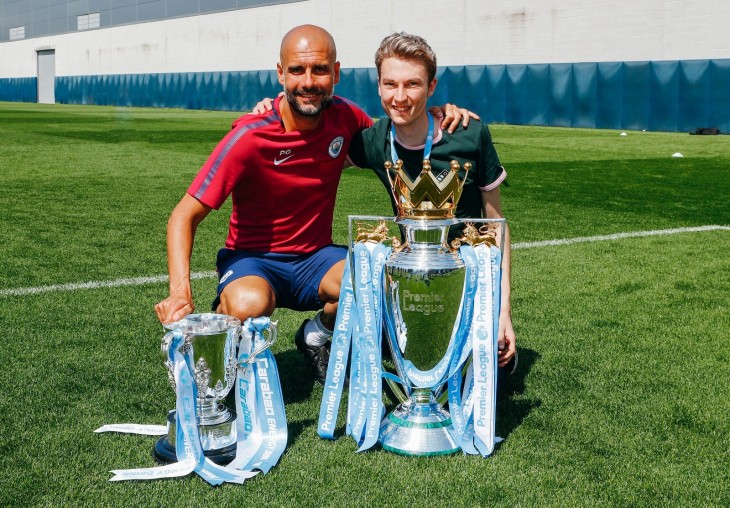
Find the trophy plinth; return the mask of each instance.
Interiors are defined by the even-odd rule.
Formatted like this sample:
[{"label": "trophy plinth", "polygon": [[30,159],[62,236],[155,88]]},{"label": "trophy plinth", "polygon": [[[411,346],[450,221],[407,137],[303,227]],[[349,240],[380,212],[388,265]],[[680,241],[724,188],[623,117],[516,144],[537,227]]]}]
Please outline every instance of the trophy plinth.
[{"label": "trophy plinth", "polygon": [[382,421],[380,429],[380,443],[383,449],[400,455],[419,456],[446,455],[458,452],[460,448],[453,434],[452,423],[450,416],[439,403],[435,401],[430,389],[416,389],[407,402],[401,404]]},{"label": "trophy plinth", "polygon": [[[226,465],[234,459],[236,454],[236,430],[235,425],[236,413],[226,408],[225,409],[227,416],[225,421],[217,421],[213,424],[202,423],[201,418],[198,428],[204,455],[215,463],[221,465]],[[175,445],[176,427],[176,412],[173,410],[168,413],[167,421],[168,429],[168,435],[158,439],[153,448],[153,456],[155,460],[163,464],[177,462]]]}]

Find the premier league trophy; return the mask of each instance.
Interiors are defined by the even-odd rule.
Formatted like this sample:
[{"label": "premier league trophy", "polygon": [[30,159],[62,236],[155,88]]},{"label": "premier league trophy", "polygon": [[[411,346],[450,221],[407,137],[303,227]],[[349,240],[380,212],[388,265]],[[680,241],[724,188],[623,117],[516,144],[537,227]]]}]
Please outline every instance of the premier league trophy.
[{"label": "premier league trophy", "polygon": [[[233,460],[236,454],[236,413],[223,402],[235,384],[239,354],[245,350],[246,364],[239,366],[245,368],[254,361],[257,355],[269,347],[276,339],[276,323],[270,323],[269,339],[254,351],[249,336],[241,333],[241,321],[234,317],[220,314],[207,313],[203,314],[191,314],[179,321],[163,326],[170,331],[163,338],[161,348],[171,385],[175,389],[173,365],[169,359],[169,349],[175,330],[183,333],[184,343],[180,350],[192,358],[193,379],[197,390],[196,411],[199,435],[204,455],[217,464],[227,464]],[[177,461],[175,442],[177,432],[176,425],[176,411],[168,412],[168,434],[157,441],[153,450],[154,458],[163,464]],[[237,355],[237,346],[241,351]]]},{"label": "premier league trophy", "polygon": [[[380,443],[385,450],[411,455],[430,455],[455,453],[461,449],[452,428],[450,416],[435,399],[434,394],[444,383],[452,360],[449,356],[455,348],[452,330],[458,321],[466,273],[465,265],[457,250],[446,245],[449,227],[455,224],[454,211],[463,186],[458,177],[459,164],[454,160],[451,171],[441,183],[431,177],[430,165],[424,160],[423,172],[412,182],[402,170],[402,162],[397,161],[394,168],[385,163],[399,207],[399,216],[396,221],[402,228],[405,243],[395,246],[385,264],[385,306],[384,313],[388,342],[397,371],[412,395],[383,420],[380,431]],[[466,163],[464,169],[468,172],[472,164]]]},{"label": "premier league trophy", "polygon": [[[346,430],[364,450],[379,442],[383,449],[403,455],[429,456],[460,452],[488,456],[494,449],[497,343],[501,271],[501,247],[504,243],[504,219],[457,219],[454,212],[466,178],[460,178],[461,164],[452,160],[450,171],[435,176],[427,159],[417,179],[411,180],[398,160],[395,164],[385,163],[399,214],[395,221],[401,238],[389,237],[388,217],[350,216],[350,261],[346,265],[326,384],[320,411],[318,435],[332,439],[348,359],[350,355],[350,381]],[[386,380],[401,403],[383,419],[382,379]],[[380,347],[382,329],[390,349],[395,373],[383,370]],[[463,223],[463,237],[448,244],[449,227]],[[353,220],[379,221],[377,225],[368,227],[358,223],[356,238],[353,242]],[[465,162],[462,168],[467,175],[472,164]],[[449,412],[441,405],[448,399]]]}]

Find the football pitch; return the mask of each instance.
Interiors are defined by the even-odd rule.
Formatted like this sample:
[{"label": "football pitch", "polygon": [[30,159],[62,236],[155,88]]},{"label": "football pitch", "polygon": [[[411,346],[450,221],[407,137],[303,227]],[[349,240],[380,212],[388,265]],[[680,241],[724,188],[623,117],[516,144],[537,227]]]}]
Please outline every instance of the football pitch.
[{"label": "football pitch", "polygon": [[[305,314],[277,309],[280,336],[273,348],[281,376],[289,429],[288,447],[277,467],[242,484],[212,488],[197,476],[148,482],[109,482],[110,470],[153,466],[153,437],[92,432],[107,423],[162,423],[175,401],[159,351],[163,332],[152,306],[167,295],[165,237],[167,217],[218,140],[224,136],[237,113],[0,103],[0,390],[0,506],[203,506],[562,506],[730,506],[730,176],[730,136],[693,136],[681,134],[491,125],[496,148],[509,176],[501,197],[513,240],[513,313],[520,362],[516,372],[498,389],[497,434],[505,439],[487,460],[469,455],[407,459],[378,449],[357,454],[355,442],[344,434],[343,407],[336,441],[323,441],[315,434],[322,388],[313,383],[292,339]],[[369,170],[346,169],[340,185],[334,223],[336,243],[347,243],[347,215],[391,215],[385,190]],[[215,291],[214,260],[227,232],[229,203],[199,226],[192,261],[197,310],[207,312]]]}]

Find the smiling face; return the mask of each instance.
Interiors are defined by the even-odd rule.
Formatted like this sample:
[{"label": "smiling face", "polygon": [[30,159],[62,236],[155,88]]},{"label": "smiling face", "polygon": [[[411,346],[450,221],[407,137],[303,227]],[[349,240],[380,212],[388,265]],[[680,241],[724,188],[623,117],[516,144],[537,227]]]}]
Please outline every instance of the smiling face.
[{"label": "smiling face", "polygon": [[339,72],[340,64],[336,60],[334,43],[328,33],[319,27],[305,26],[290,31],[285,37],[281,47],[280,61],[277,65],[278,81],[283,85],[287,101],[293,113],[306,117],[317,117],[326,106],[331,102],[335,84],[339,81]]},{"label": "smiling face", "polygon": [[429,82],[426,66],[417,60],[394,57],[390,57],[383,60],[380,67],[380,75],[378,85],[378,89],[384,111],[397,127],[408,127],[425,118],[428,98],[433,94],[438,80],[433,79]]}]

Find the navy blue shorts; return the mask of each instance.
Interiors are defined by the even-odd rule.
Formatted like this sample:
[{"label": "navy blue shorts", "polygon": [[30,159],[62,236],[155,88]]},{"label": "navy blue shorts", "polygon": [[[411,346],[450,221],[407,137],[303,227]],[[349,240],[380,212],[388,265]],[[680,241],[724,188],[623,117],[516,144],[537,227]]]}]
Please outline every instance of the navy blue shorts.
[{"label": "navy blue shorts", "polygon": [[323,307],[318,292],[321,281],[331,267],[346,257],[347,251],[345,246],[331,244],[309,254],[300,255],[279,253],[242,251],[224,248],[219,250],[216,263],[219,279],[217,294],[212,307],[214,312],[219,305],[221,292],[231,282],[244,276],[258,276],[266,280],[273,289],[276,297],[276,306],[288,308],[299,311],[319,310]]}]

